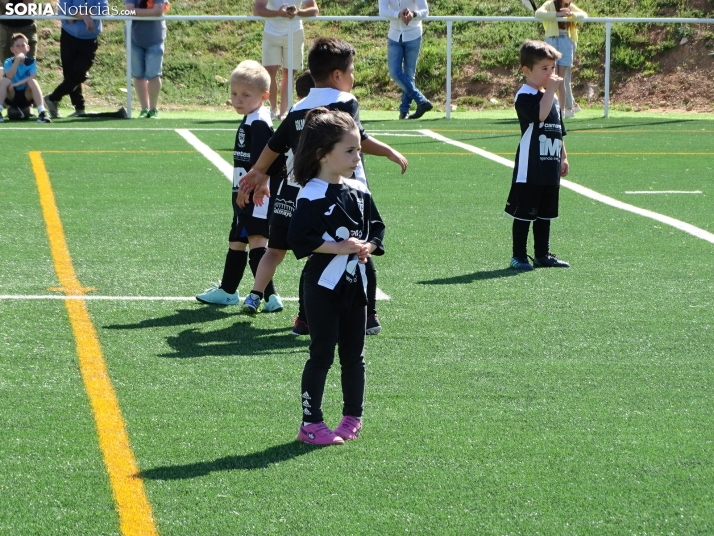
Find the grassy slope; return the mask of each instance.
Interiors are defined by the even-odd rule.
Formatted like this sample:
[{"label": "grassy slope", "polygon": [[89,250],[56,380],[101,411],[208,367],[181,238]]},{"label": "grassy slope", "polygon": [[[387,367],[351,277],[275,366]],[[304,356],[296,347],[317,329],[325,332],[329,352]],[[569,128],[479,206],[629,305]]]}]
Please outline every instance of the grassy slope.
[{"label": "grassy slope", "polygon": [[[235,65],[243,59],[260,59],[262,23],[210,22],[170,22],[164,73],[163,108],[222,107],[228,91],[226,79]],[[541,24],[519,23],[498,23],[484,24],[458,23],[454,26],[454,99],[460,106],[480,109],[503,106],[491,103],[484,95],[511,96],[515,75],[517,48],[524,39],[543,36]],[[320,35],[336,35],[346,38],[357,47],[359,60],[354,91],[365,107],[376,109],[395,109],[395,85],[389,79],[386,62],[386,23],[322,23],[306,24],[307,40]],[[714,45],[714,33],[704,27],[668,25],[663,32],[650,32],[647,25],[614,25],[612,42],[613,82],[633,71],[657,72],[661,55],[677,46],[682,37],[703,39],[707,46]],[[123,22],[109,23],[106,27],[87,93],[91,104],[117,106],[125,100],[125,65],[123,45]],[[435,102],[444,102],[446,24],[440,22],[428,23],[417,73],[418,86]],[[684,0],[612,0],[604,4],[591,0],[582,0],[577,4],[593,16],[705,16]],[[602,87],[605,30],[603,24],[581,24],[578,54],[579,67],[574,74],[574,84],[589,80]],[[431,15],[502,16],[528,16],[520,0],[489,2],[474,0],[432,0],[430,4]],[[40,59],[43,70],[40,80],[48,92],[57,83],[61,72],[58,53],[59,25],[57,21],[41,21]],[[172,4],[171,15],[221,15],[252,14],[251,0],[230,1],[224,0],[179,0]],[[377,2],[342,2],[338,0],[320,1],[322,15],[378,15]]]}]

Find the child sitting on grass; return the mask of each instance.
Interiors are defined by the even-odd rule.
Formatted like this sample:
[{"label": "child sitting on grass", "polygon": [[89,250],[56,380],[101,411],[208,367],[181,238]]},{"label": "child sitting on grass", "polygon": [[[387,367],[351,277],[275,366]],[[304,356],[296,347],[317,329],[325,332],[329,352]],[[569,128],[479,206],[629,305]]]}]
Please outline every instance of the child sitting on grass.
[{"label": "child sitting on grass", "polygon": [[29,108],[34,102],[39,113],[37,123],[51,123],[51,120],[45,110],[41,88],[36,79],[37,73],[37,66],[35,58],[27,57],[30,47],[27,37],[23,33],[12,34],[10,49],[14,56],[5,60],[3,77],[0,81],[0,122],[3,122],[2,111],[4,103],[19,110],[18,120],[29,116]]}]

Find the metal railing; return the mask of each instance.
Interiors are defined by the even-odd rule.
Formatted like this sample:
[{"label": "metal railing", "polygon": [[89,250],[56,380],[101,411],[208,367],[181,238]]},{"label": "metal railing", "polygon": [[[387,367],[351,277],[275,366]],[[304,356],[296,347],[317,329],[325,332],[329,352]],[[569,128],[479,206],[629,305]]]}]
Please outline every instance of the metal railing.
[{"label": "metal railing", "polygon": [[[697,24],[714,24],[714,19],[710,18],[611,18],[590,17],[578,20],[578,23],[604,23],[606,28],[605,49],[604,112],[605,117],[609,116],[611,57],[611,32],[613,23]],[[447,30],[446,57],[446,96],[445,111],[447,120],[451,117],[452,55],[453,22],[525,22],[542,24],[541,20],[531,17],[461,16],[429,16],[422,22],[439,21],[446,22]],[[172,21],[229,21],[244,22],[269,20],[263,17],[249,16],[185,15],[170,15],[161,17],[135,17],[119,16],[94,18],[109,21],[124,20],[126,27],[126,36],[131,36],[132,22],[157,20]],[[305,23],[329,21],[357,22],[389,22],[389,19],[377,16],[319,16],[299,19]],[[131,63],[131,37],[126,42],[127,69],[126,73],[127,89],[127,112],[131,118],[132,90]],[[292,32],[298,21],[293,21],[289,28],[288,43],[288,59],[289,87],[293,86],[292,52],[293,46]],[[33,19],[70,19],[73,17],[61,16],[46,16],[32,16]],[[289,105],[292,106],[292,90],[289,95]],[[11,18],[0,14],[0,19]],[[568,19],[555,19],[566,23]]]}]

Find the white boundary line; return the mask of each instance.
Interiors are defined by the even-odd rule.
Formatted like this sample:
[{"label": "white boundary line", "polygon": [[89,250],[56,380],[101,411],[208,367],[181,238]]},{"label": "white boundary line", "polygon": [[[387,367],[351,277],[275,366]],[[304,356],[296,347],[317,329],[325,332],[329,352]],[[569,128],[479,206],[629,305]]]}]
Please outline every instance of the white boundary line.
[{"label": "white boundary line", "polygon": [[702,191],[683,191],[670,190],[666,191],[625,191],[624,194],[702,194]]},{"label": "white boundary line", "polygon": [[[577,193],[610,206],[649,218],[671,226],[711,243],[714,244],[714,234],[682,221],[619,201],[567,180],[561,178],[561,185]],[[468,144],[447,138],[428,129],[418,131],[425,135],[448,144],[456,146],[511,168],[514,168],[514,162]]]},{"label": "white boundary line", "polygon": [[[103,296],[86,294],[81,296],[71,296],[56,294],[51,295],[0,295],[0,300],[84,300],[107,301],[186,301],[199,303],[195,297],[157,296]],[[388,300],[391,298],[379,289],[377,289],[376,300]],[[280,300],[289,302],[298,301],[298,297],[288,297],[280,296]]]}]

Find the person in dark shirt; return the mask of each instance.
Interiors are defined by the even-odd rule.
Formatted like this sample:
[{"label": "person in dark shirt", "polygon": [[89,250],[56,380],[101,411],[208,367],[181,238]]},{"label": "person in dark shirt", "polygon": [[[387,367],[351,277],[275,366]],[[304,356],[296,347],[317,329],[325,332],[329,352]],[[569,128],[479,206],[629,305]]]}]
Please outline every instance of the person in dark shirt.
[{"label": "person in dark shirt", "polygon": [[[321,445],[343,444],[345,440],[356,440],[362,428],[365,381],[364,345],[367,316],[367,281],[365,265],[371,256],[384,254],[383,241],[385,227],[365,183],[351,177],[361,163],[361,132],[352,117],[345,112],[319,107],[308,112],[295,156],[294,181],[302,187],[289,227],[288,242],[297,259],[310,256],[304,274],[304,298],[311,339],[310,356],[304,367],[301,384],[303,421],[297,439],[304,442]],[[334,360],[335,346],[340,359],[343,400],[343,418],[333,432],[323,421],[322,404],[327,374]]]},{"label": "person in dark shirt", "polygon": [[544,42],[527,40],[520,49],[520,61],[526,82],[516,94],[515,107],[520,124],[522,136],[517,150],[511,188],[506,205],[505,212],[513,218],[513,256],[510,263],[511,268],[523,271],[534,270],[527,257],[527,240],[531,221],[533,223],[534,247],[534,267],[569,267],[568,263],[557,258],[550,250],[550,221],[558,217],[558,210],[560,179],[568,174],[569,166],[563,137],[566,133],[555,93],[562,79],[555,74],[556,61],[561,55],[556,49]]},{"label": "person in dark shirt", "polygon": [[[231,101],[236,111],[244,116],[236,134],[234,149],[234,167],[232,196],[233,216],[229,238],[229,247],[220,284],[196,296],[197,301],[209,304],[224,305],[235,305],[239,303],[238,287],[248,263],[254,276],[260,261],[266,250],[269,233],[269,205],[256,206],[251,199],[241,208],[237,203],[240,180],[252,167],[273,133],[272,122],[268,108],[262,105],[268,99],[270,81],[269,74],[257,61],[243,61],[231,74]],[[265,312],[278,312],[284,308],[270,280],[266,292],[267,298]],[[267,171],[278,182],[284,174],[285,158],[277,158]]]}]

